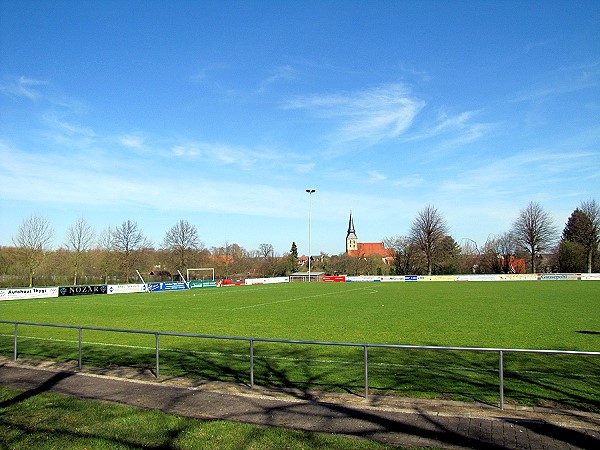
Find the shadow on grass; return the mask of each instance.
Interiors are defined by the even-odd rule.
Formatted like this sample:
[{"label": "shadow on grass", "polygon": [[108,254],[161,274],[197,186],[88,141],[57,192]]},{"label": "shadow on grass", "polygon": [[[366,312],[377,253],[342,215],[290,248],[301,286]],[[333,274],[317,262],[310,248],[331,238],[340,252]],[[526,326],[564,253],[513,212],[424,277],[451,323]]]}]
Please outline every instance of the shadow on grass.
[{"label": "shadow on grass", "polygon": [[[439,351],[369,348],[368,386],[370,393],[388,394],[410,397],[466,401],[498,406],[499,398],[498,356],[494,353],[472,353],[456,351]],[[310,345],[259,343],[255,342],[254,367],[254,384],[283,390],[306,400],[311,400],[310,390],[321,390],[347,393],[360,397],[365,395],[365,382],[363,348],[319,347]],[[527,405],[546,406],[600,412],[600,368],[598,358],[585,356],[567,364],[557,355],[541,357],[534,355],[505,355],[505,399]],[[161,377],[184,377],[197,380],[231,382],[245,386],[250,386],[250,356],[247,342],[211,341],[164,341],[159,349]],[[121,346],[83,343],[83,363],[87,366],[113,368],[117,370],[121,367],[133,369],[141,375],[148,372],[156,375],[156,355],[150,341],[147,347]],[[19,357],[44,360],[77,361],[77,347],[71,343],[22,339],[19,344]]]},{"label": "shadow on grass", "polygon": [[34,388],[23,392],[12,398],[4,401],[0,403],[0,408],[7,408],[11,406],[22,402],[26,400],[42,393],[50,391],[51,389],[63,380],[73,376],[73,373],[65,372],[58,372],[50,378]]}]

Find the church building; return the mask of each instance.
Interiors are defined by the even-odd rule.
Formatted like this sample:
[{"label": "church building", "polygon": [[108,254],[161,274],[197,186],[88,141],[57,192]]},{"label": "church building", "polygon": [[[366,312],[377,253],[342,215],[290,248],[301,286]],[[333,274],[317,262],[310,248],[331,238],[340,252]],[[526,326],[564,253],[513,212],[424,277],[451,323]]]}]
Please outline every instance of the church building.
[{"label": "church building", "polygon": [[365,258],[376,256],[381,257],[388,264],[393,258],[392,251],[385,248],[383,242],[372,242],[362,243],[358,241],[353,221],[352,213],[350,212],[349,222],[346,240],[346,253],[350,256]]}]

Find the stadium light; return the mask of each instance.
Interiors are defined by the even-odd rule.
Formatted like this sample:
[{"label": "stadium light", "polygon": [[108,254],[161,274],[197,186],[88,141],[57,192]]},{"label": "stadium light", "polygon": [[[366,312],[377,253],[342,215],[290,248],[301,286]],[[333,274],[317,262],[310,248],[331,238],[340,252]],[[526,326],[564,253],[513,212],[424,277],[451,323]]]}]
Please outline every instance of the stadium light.
[{"label": "stadium light", "polygon": [[309,238],[308,271],[308,280],[310,283],[311,279],[311,218],[312,198],[312,194],[316,192],[315,191],[314,189],[306,189],[306,191],[309,195]]}]

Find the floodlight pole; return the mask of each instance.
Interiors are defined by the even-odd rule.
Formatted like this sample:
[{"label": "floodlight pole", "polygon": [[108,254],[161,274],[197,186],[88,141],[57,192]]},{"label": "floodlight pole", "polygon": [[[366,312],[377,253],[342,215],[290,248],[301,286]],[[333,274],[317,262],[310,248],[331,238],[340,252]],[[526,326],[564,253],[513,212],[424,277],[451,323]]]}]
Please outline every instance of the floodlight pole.
[{"label": "floodlight pole", "polygon": [[309,242],[308,263],[308,282],[312,281],[311,280],[311,218],[312,198],[312,194],[316,192],[315,191],[314,189],[306,189],[306,191],[309,195]]}]

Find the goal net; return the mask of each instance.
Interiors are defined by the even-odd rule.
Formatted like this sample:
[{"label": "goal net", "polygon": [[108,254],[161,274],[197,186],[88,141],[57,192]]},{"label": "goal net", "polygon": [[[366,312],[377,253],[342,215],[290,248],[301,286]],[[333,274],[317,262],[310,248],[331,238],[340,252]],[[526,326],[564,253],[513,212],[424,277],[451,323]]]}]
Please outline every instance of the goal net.
[{"label": "goal net", "polygon": [[191,268],[187,270],[187,274],[186,272],[188,282],[195,281],[214,281],[215,277],[214,276],[214,268]]}]

